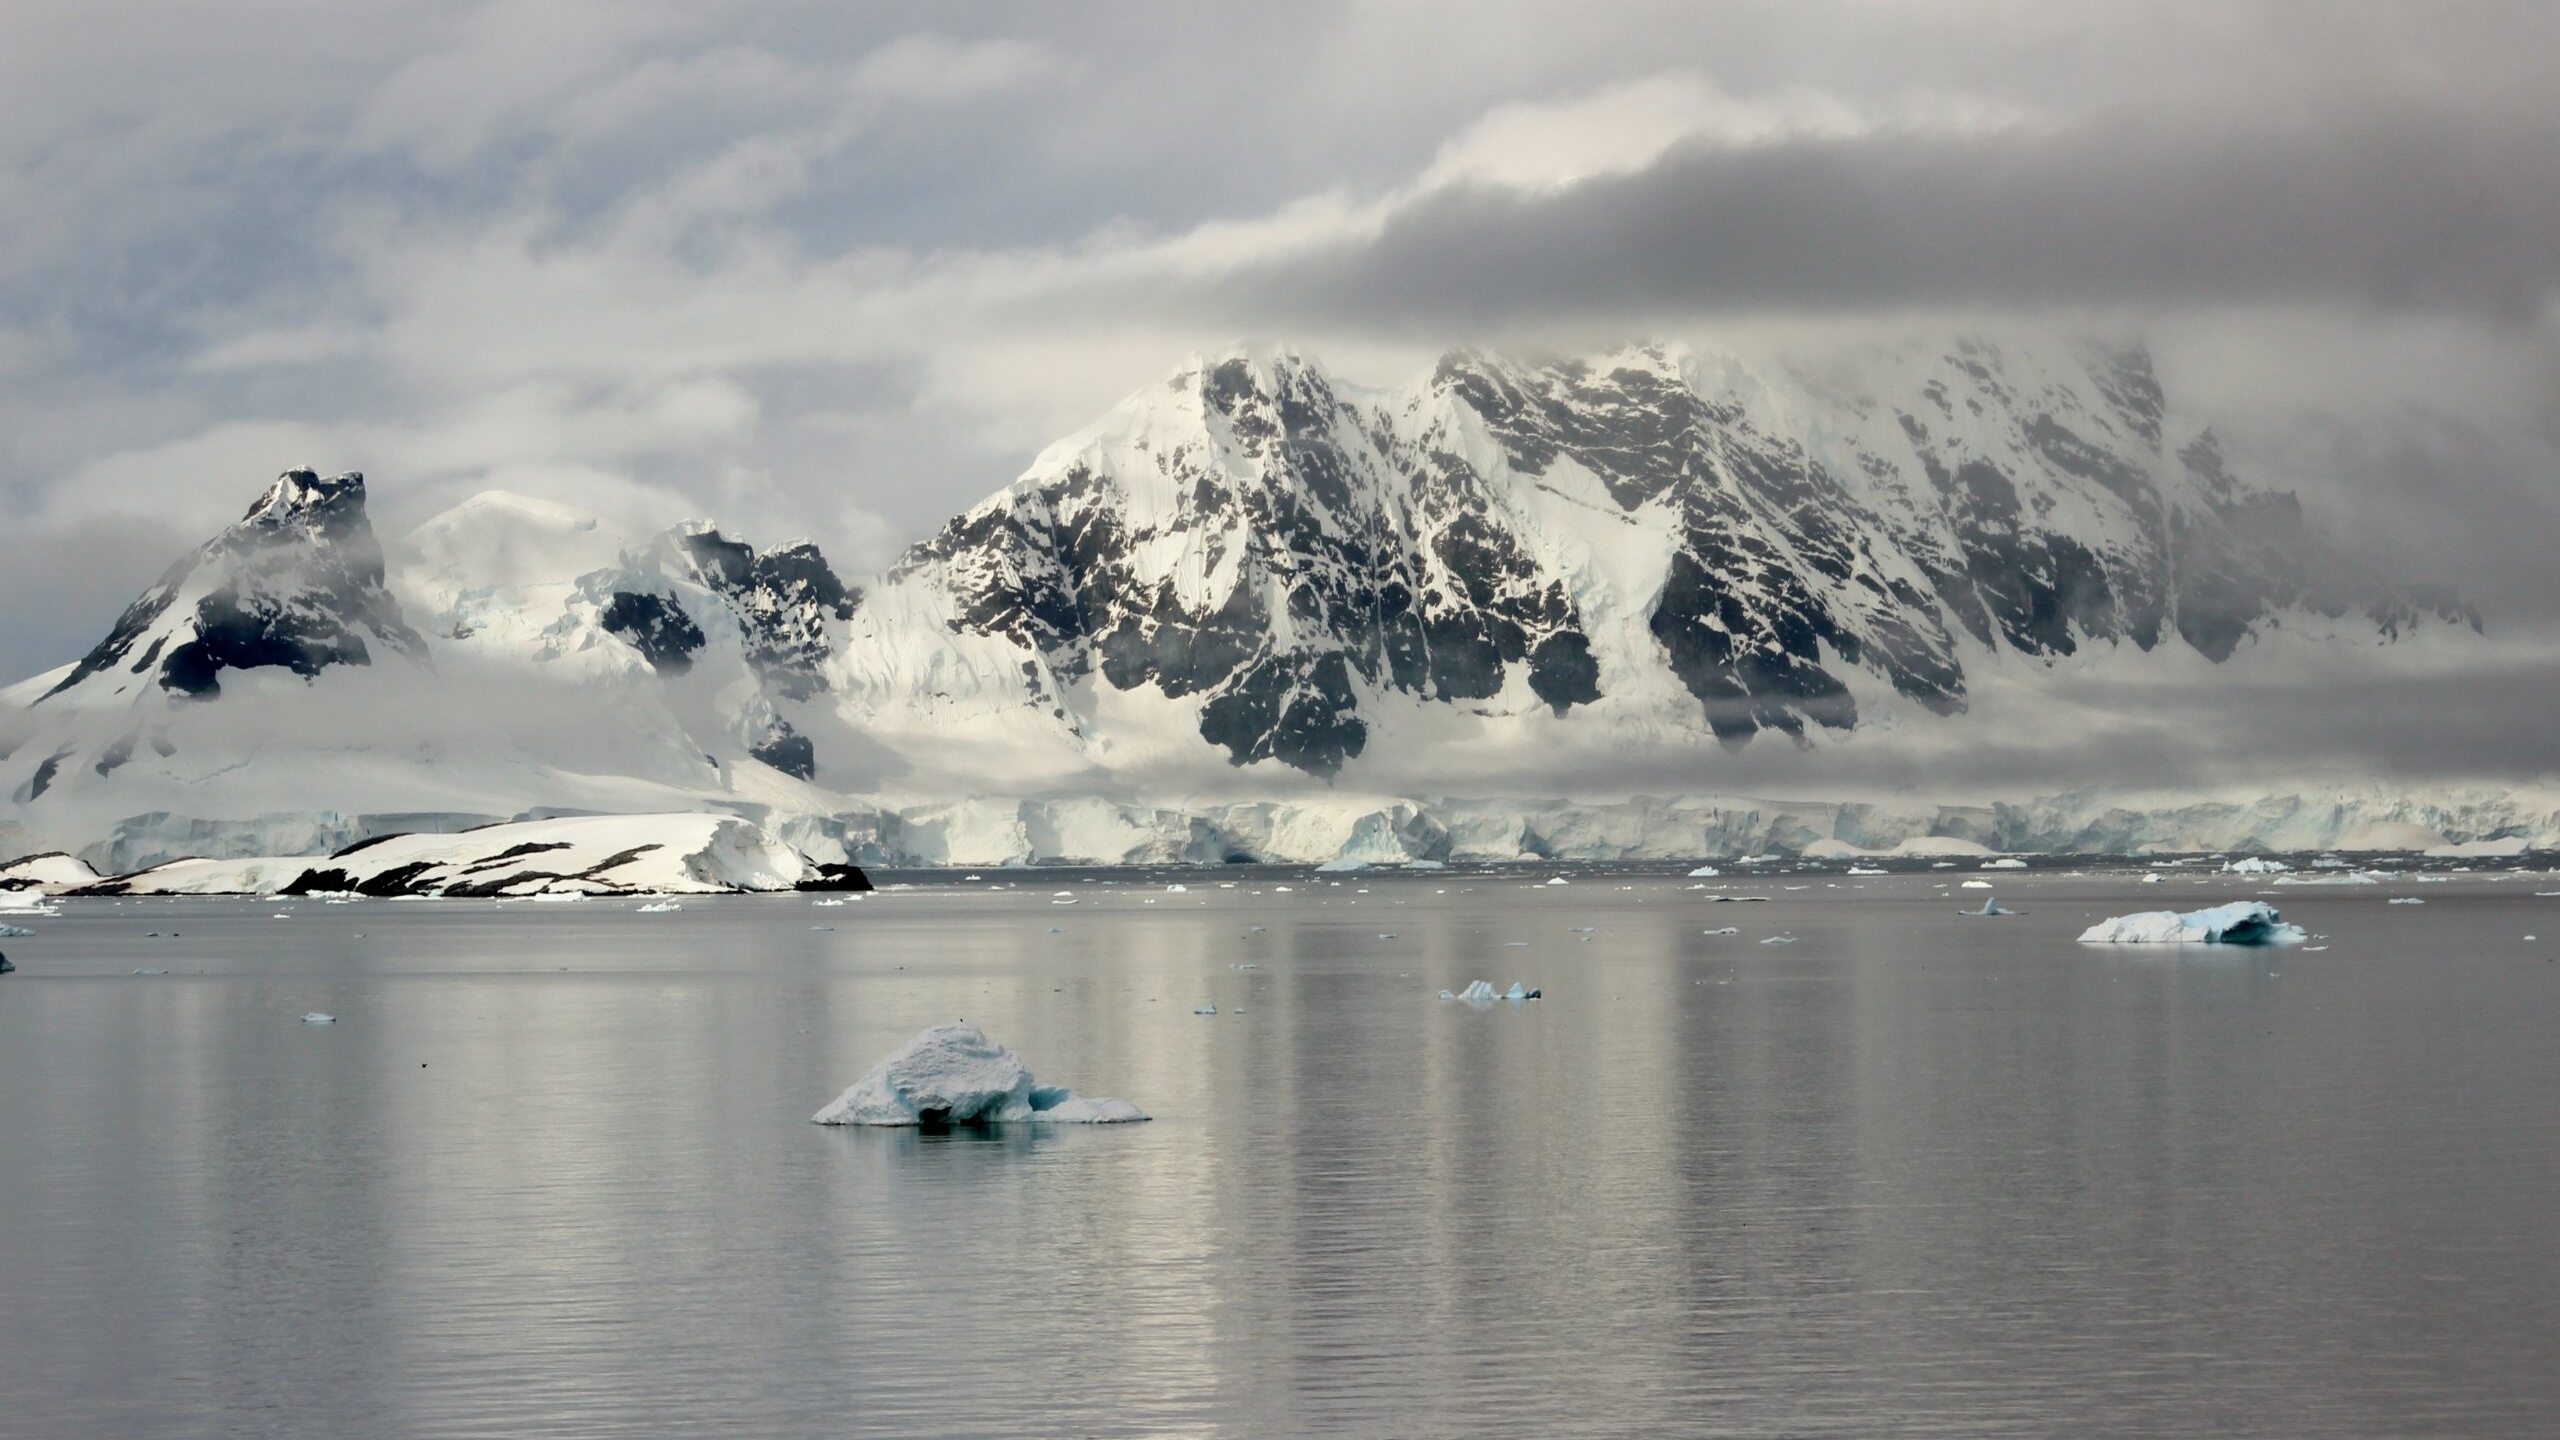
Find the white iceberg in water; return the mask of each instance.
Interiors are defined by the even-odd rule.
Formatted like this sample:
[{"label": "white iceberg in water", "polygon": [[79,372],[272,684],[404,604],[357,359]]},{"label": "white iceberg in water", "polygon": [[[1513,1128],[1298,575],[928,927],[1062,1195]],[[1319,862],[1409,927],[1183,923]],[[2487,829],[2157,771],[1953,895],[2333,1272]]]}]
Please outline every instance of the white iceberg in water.
[{"label": "white iceberg in water", "polygon": [[2027,868],[2026,861],[2012,857],[2004,857],[1987,861],[1978,868],[1985,870],[2021,870]]},{"label": "white iceberg in water", "polygon": [[2227,862],[2223,867],[2224,873],[2241,874],[2272,874],[2289,872],[2293,867],[2282,861],[2253,856]]},{"label": "white iceberg in water", "polygon": [[1130,1102],[1114,1099],[1087,1099],[1059,1086],[1040,1086],[1020,1060],[971,1024],[959,1022],[929,1028],[884,1060],[811,1119],[815,1124],[897,1126],[1010,1123],[1122,1123],[1151,1118]]},{"label": "white iceberg in water", "polygon": [[2308,938],[2302,927],[2286,923],[2272,906],[2260,901],[2243,901],[2191,912],[2153,911],[2111,918],[2087,929],[2079,938],[2082,943],[2281,945],[2297,944]]},{"label": "white iceberg in water", "polygon": [[1688,878],[1711,878],[1720,876],[1721,872],[1717,867],[1710,865],[1703,865],[1687,872]]},{"label": "white iceberg in water", "polygon": [[1353,858],[1343,857],[1321,863],[1313,868],[1316,873],[1346,873],[1367,870],[1370,862]]},{"label": "white iceberg in water", "polygon": [[1524,1001],[1542,999],[1543,990],[1530,988],[1516,981],[1507,992],[1499,992],[1487,981],[1477,980],[1458,992],[1443,990],[1439,993],[1439,999],[1461,1001],[1477,1006],[1488,1005],[1498,1000]]},{"label": "white iceberg in water", "polygon": [[1960,910],[1960,914],[1981,917],[2013,916],[2020,913],[1997,904],[1995,898],[1987,897],[1980,909],[1968,909]]}]

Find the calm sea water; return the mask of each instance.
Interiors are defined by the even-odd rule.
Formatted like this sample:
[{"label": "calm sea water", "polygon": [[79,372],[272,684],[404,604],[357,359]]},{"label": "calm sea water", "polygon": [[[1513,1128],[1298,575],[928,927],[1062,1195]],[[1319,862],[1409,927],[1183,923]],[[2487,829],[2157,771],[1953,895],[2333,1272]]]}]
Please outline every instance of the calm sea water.
[{"label": "calm sea water", "polygon": [[[664,916],[631,904],[76,902],[4,947],[22,971],[0,980],[0,1434],[15,1436],[1352,1435],[2560,1435],[2560,905],[2553,876],[2275,894],[2327,951],[2085,950],[2072,937],[2100,914],[2258,894],[2253,881],[2003,875],[2010,920],[1958,917],[1960,871],[1852,880],[1836,872],[1726,885],[1770,904],[1713,904],[1673,875],[1589,870],[1312,878],[1300,871],[950,876],[831,909],[799,897],[695,900]],[[1145,1126],[940,1136],[817,1128],[806,1117],[920,1027],[959,1016],[980,1023],[1048,1081],[1137,1100],[1159,1118]],[[1475,978],[1544,986],[1543,1002],[1478,1010],[1434,998]]]}]

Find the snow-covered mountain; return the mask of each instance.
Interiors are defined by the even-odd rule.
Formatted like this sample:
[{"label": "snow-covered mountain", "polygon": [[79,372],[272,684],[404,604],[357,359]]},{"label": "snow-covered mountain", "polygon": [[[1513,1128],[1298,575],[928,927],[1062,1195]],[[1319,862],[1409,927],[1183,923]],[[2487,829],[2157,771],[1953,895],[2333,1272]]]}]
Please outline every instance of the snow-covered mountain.
[{"label": "snow-covered mountain", "polygon": [[1984,687],[2032,698],[2067,673],[2211,673],[2272,645],[2424,646],[2481,624],[2451,595],[2347,567],[2292,498],[2236,476],[2210,432],[2175,409],[2138,348],[1962,342],[1802,366],[1654,346],[1559,362],[1454,353],[1403,389],[1363,390],[1286,347],[1199,356],[1041,456],[1019,480],[951,521],[873,582],[849,582],[806,540],[760,549],[701,521],[638,537],[547,502],[490,493],[384,547],[368,523],[362,477],[286,473],[242,520],[175,566],[85,659],[7,692],[0,771],[17,807],[0,849],[72,848],[110,867],[180,853],[289,854],[376,834],[539,813],[722,810],[769,822],[826,859],[855,852],[880,819],[968,796],[1174,798],[1183,812],[1315,795],[1512,794],[1577,756],[1590,773],[1651,763],[1719,788],[1718,765],[1758,744],[1853,750],[1870,734],[1988,740]]}]

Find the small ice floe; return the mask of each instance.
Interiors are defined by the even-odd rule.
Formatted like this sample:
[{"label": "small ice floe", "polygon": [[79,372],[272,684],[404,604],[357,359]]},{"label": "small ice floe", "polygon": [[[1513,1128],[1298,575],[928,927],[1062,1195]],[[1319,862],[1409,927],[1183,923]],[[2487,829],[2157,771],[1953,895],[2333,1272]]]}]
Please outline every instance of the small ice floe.
[{"label": "small ice floe", "polygon": [[[2140,883],[2148,885],[2162,883],[2163,877],[2156,873],[2147,873],[2142,876]],[[1970,884],[1980,882],[1966,882]]]},{"label": "small ice floe", "polygon": [[846,902],[839,898],[824,898],[811,902],[814,907],[823,908],[841,908]]},{"label": "small ice floe", "polygon": [[1967,916],[1990,917],[2013,916],[2020,913],[1999,905],[1994,898],[1986,897],[1982,906],[1978,909],[1963,909],[1958,912]]},{"label": "small ice floe", "polygon": [[1789,934],[1782,934],[1765,938],[1758,943],[1765,945],[1781,945],[1797,943],[1796,937]]},{"label": "small ice floe", "polygon": [[1987,861],[1978,868],[1985,870],[2019,870],[2027,868],[2026,861],[2013,857],[2002,857]]},{"label": "small ice floe", "polygon": [[1380,940],[1392,940],[1398,938],[1397,934],[1390,932],[1381,932],[1377,934],[1376,938]]},{"label": "small ice floe", "polygon": [[1583,934],[1596,933],[1596,927],[1592,926],[1576,926],[1570,928],[1572,933]]},{"label": "small ice floe", "polygon": [[1057,926],[1048,927],[1047,933],[1052,934],[1063,934],[1063,927]]},{"label": "small ice floe", "polygon": [[272,914],[271,918],[277,920],[286,920],[291,918],[290,912],[277,912]]},{"label": "small ice floe", "polygon": [[1181,894],[1188,893],[1188,886],[1178,883],[1174,883],[1166,885],[1166,894]]},{"label": "small ice floe", "polygon": [[637,913],[650,914],[677,912],[682,909],[681,904],[673,901],[657,901],[639,906]]},{"label": "small ice floe", "polygon": [[1315,873],[1348,873],[1366,870],[1370,867],[1367,861],[1345,857],[1328,861],[1313,867]]},{"label": "small ice floe", "polygon": [[1845,873],[1851,876],[1871,877],[1888,875],[1890,872],[1880,868],[1850,866]]},{"label": "small ice floe", "polygon": [[538,903],[575,903],[585,901],[588,897],[583,892],[571,891],[544,891],[530,897]]},{"label": "small ice floe", "polygon": [[1049,902],[1054,906],[1069,906],[1079,903],[1077,898],[1072,897],[1054,898]]},{"label": "small ice floe", "polygon": [[2087,929],[2079,938],[2082,943],[2293,945],[2308,938],[2302,927],[2286,923],[2273,907],[2261,901],[2243,901],[2191,912],[2155,911],[2111,918]]},{"label": "small ice floe", "polygon": [[1259,968],[1257,963],[1245,962],[1231,963],[1228,968],[1232,970],[1254,970]]},{"label": "small ice floe", "polygon": [[1214,1004],[1195,1007],[1192,1013],[1197,1016],[1215,1016],[1218,1012]]},{"label": "small ice floe", "polygon": [[1498,1000],[1526,1001],[1544,998],[1542,988],[1530,988],[1517,981],[1506,992],[1497,992],[1488,981],[1479,980],[1470,983],[1462,991],[1454,992],[1444,990],[1439,993],[1439,998],[1445,1001],[1454,1000],[1477,1006],[1489,1005]]},{"label": "small ice floe", "polygon": [[0,924],[0,938],[23,938],[32,936],[35,932],[26,928],[9,924]]},{"label": "small ice floe", "polygon": [[2285,887],[2305,887],[2372,886],[2381,884],[2381,877],[2369,872],[2355,871],[2354,872],[2313,875],[2286,874],[2278,876],[2272,884]]},{"label": "small ice floe", "polygon": [[1737,927],[1728,926],[1719,928],[1703,930],[1701,935],[1712,936],[1736,936],[1740,933]]},{"label": "small ice floe", "polygon": [[1738,896],[1726,894],[1718,894],[1708,897],[1709,903],[1766,903],[1769,898],[1765,896]]},{"label": "small ice floe", "polygon": [[1549,886],[1564,886],[1570,883],[1565,877],[1557,876],[1550,879],[1544,883]]},{"label": "small ice floe", "polygon": [[169,973],[166,969],[158,968],[136,968],[131,973],[135,976],[165,976]]},{"label": "small ice floe", "polygon": [[810,931],[814,933],[833,933],[834,927],[830,926],[810,926]]},{"label": "small ice floe", "polygon": [[2227,861],[2222,868],[2224,873],[2248,875],[2257,874],[2275,874],[2289,872],[2294,867],[2282,861],[2256,856],[2250,856],[2235,860]]},{"label": "small ice floe", "polygon": [[2415,897],[2393,897],[2386,902],[2392,905],[2423,905],[2427,903],[2423,898]]},{"label": "small ice floe", "polygon": [[1720,876],[1722,872],[1717,867],[1710,865],[1702,865],[1686,873],[1688,878],[1712,878]]},{"label": "small ice floe", "polygon": [[301,1017],[301,1022],[310,1025],[335,1024],[336,1017],[327,1013],[317,1012],[308,1012]]},{"label": "small ice floe", "polygon": [[1959,888],[1988,890],[1994,888],[1994,882],[1976,879],[1970,879],[1959,882]]},{"label": "small ice floe", "polygon": [[829,1125],[920,1126],[1011,1123],[1116,1123],[1148,1120],[1147,1113],[1125,1100],[1080,1097],[1062,1086],[1040,1086],[1020,1060],[966,1021],[931,1027],[878,1064],[838,1098],[811,1117],[814,1123]]}]

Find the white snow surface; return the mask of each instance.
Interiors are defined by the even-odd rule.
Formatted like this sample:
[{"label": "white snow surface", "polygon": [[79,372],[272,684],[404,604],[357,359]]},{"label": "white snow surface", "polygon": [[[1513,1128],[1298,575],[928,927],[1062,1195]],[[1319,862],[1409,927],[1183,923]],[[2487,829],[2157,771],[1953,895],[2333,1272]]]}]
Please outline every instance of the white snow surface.
[{"label": "white snow surface", "polygon": [[0,887],[15,889],[33,888],[55,890],[88,884],[99,878],[98,873],[78,858],[56,852],[26,857],[0,865]]},{"label": "white snow surface", "polygon": [[787,890],[816,871],[802,855],[753,823],[724,815],[678,814],[575,817],[497,825],[458,834],[413,834],[381,840],[347,855],[183,859],[113,881],[125,895],[272,894],[292,886],[309,872],[328,883],[303,886],[304,890],[349,891],[416,866],[415,873],[398,879],[398,893],[434,894],[463,889],[479,894],[551,898],[591,894],[692,893]]},{"label": "white snow surface", "polygon": [[835,1100],[811,1117],[815,1124],[836,1125],[911,1126],[927,1124],[1070,1123],[1122,1123],[1149,1120],[1148,1114],[1125,1100],[1081,1097],[1062,1087],[1037,1085],[1029,1069],[1013,1054],[966,1021],[930,1027],[882,1061]]},{"label": "white snow surface", "polygon": [[2276,909],[2262,901],[2242,901],[2190,912],[2157,911],[2114,917],[2089,928],[2079,938],[2082,943],[2296,945],[2308,938],[2302,927],[2284,922]]}]

